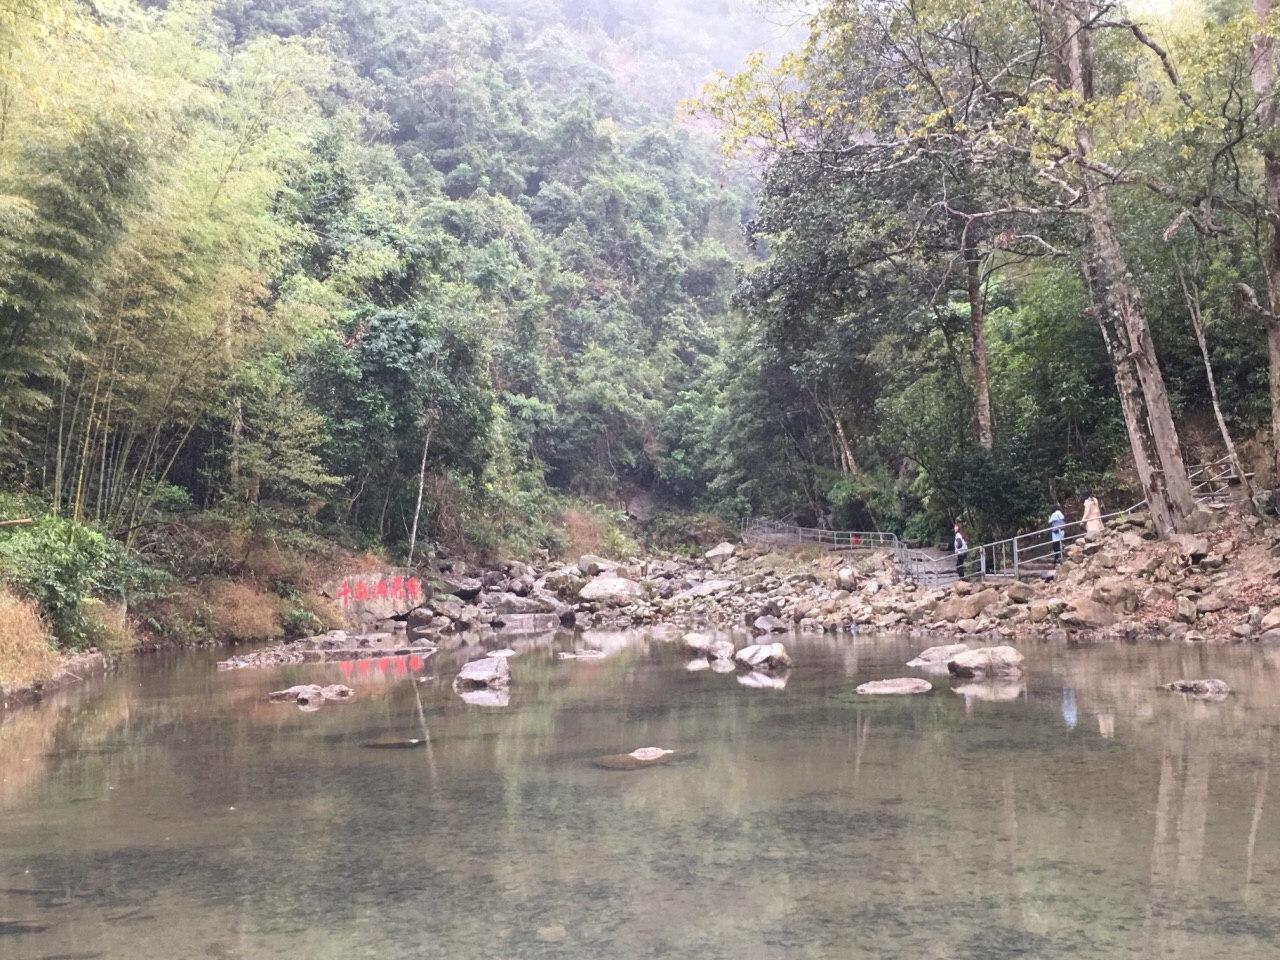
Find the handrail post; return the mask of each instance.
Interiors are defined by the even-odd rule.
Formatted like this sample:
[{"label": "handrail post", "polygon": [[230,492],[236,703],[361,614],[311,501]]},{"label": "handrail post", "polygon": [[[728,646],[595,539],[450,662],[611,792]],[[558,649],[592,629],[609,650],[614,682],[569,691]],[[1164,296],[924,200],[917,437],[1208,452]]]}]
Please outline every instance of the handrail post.
[{"label": "handrail post", "polygon": [[1015,536],[1012,541],[1013,573],[1015,581],[1019,576],[1019,557],[1018,538]]}]

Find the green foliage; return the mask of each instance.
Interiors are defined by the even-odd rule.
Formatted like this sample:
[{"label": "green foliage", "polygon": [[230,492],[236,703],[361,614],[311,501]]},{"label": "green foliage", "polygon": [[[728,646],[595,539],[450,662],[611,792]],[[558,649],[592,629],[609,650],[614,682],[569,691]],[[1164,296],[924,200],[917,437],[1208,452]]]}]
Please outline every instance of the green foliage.
[{"label": "green foliage", "polygon": [[84,615],[83,603],[105,589],[112,559],[117,559],[107,539],[99,532],[81,523],[52,516],[45,516],[28,525],[0,529],[0,577],[38,604],[53,628],[58,645],[63,649],[72,650],[92,645],[96,636],[93,621]]}]

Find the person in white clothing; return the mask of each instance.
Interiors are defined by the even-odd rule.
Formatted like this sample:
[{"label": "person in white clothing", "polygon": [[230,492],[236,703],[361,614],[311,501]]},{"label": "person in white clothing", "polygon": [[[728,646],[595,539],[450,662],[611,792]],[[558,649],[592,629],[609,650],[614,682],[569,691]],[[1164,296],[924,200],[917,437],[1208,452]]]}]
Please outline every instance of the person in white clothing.
[{"label": "person in white clothing", "polygon": [[1053,547],[1055,565],[1061,563],[1063,558],[1063,545],[1065,526],[1065,517],[1060,506],[1055,506],[1049,518],[1049,525]]},{"label": "person in white clothing", "polygon": [[956,568],[957,578],[963,579],[966,555],[968,548],[963,532],[962,525],[957,521],[954,526],[954,549],[956,556]]}]

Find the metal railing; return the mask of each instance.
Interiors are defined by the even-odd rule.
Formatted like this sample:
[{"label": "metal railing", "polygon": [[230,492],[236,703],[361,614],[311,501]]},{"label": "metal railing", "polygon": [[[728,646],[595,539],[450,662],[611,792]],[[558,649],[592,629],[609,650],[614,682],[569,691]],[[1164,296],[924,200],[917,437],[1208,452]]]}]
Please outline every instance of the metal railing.
[{"label": "metal railing", "polygon": [[741,527],[743,538],[776,544],[817,546],[833,549],[881,549],[893,546],[899,541],[895,534],[875,531],[838,531],[804,527],[767,520],[749,519],[743,521]]},{"label": "metal railing", "polygon": [[[986,543],[973,547],[960,558],[953,553],[934,556],[921,549],[908,546],[891,532],[837,531],[803,527],[766,520],[750,519],[742,522],[742,538],[778,544],[814,545],[832,549],[892,549],[896,566],[902,576],[923,584],[940,586],[960,578],[1012,578],[1051,571],[1069,545],[1085,537],[1087,533],[1085,521],[1072,521],[1065,524],[1061,541],[1054,542],[1051,528],[1045,527],[1003,540]],[[1196,502],[1202,504],[1216,499],[1239,479],[1227,457],[1189,471],[1188,475]],[[1103,523],[1131,515],[1147,506],[1145,499],[1126,509],[1102,515]]]}]

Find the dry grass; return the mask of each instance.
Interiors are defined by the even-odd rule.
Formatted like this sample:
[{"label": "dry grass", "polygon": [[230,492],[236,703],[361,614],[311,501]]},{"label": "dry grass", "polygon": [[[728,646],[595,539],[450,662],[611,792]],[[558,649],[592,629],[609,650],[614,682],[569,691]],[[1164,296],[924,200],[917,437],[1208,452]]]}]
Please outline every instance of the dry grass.
[{"label": "dry grass", "polygon": [[299,599],[300,606],[318,620],[322,625],[324,630],[351,629],[353,625],[349,617],[339,608],[335,602],[322,597],[311,594],[304,594]]},{"label": "dry grass", "polygon": [[56,668],[59,658],[51,646],[49,633],[34,604],[20,599],[0,587],[0,686],[19,688],[28,687],[48,680]]},{"label": "dry grass", "polygon": [[119,657],[133,650],[140,643],[140,638],[122,607],[97,601],[86,601],[82,607],[84,614],[99,626],[97,642],[99,649],[110,657]]},{"label": "dry grass", "polygon": [[584,510],[570,508],[565,510],[558,518],[558,524],[564,532],[567,544],[565,556],[574,557],[592,553],[598,549],[606,531],[606,524],[600,517]]},{"label": "dry grass", "polygon": [[264,592],[248,583],[224,583],[213,587],[209,592],[207,615],[211,639],[238,642],[278,639],[284,635],[279,618],[283,610],[283,602],[278,596]]}]

